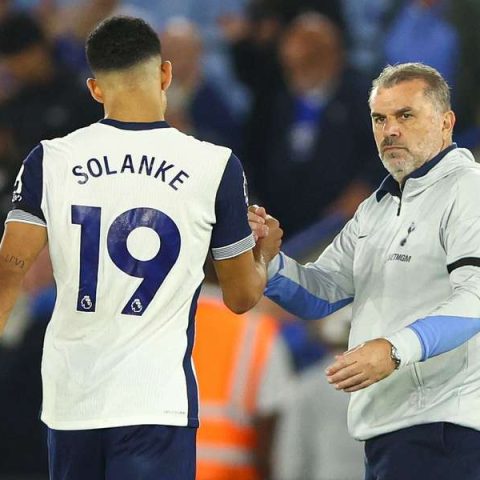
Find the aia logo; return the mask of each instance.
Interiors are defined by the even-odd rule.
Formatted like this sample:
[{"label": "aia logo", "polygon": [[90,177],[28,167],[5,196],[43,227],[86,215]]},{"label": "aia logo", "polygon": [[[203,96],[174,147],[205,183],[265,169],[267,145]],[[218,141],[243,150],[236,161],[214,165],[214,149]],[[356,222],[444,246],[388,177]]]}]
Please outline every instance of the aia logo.
[{"label": "aia logo", "polygon": [[405,246],[411,233],[416,230],[416,226],[414,222],[412,222],[407,231],[407,233],[405,237],[400,241],[400,246]]},{"label": "aia logo", "polygon": [[131,305],[131,308],[134,313],[139,313],[143,310],[143,306],[141,302],[137,297],[136,299],[134,299]]},{"label": "aia logo", "polygon": [[16,178],[14,185],[13,193],[12,202],[19,202],[23,199],[21,194],[23,186],[22,179],[22,177],[24,169],[23,163]]},{"label": "aia logo", "polygon": [[248,191],[248,185],[245,173],[243,173],[243,190],[246,206],[247,204],[247,208],[249,204]]},{"label": "aia logo", "polygon": [[89,295],[85,295],[82,299],[81,301],[81,305],[84,310],[89,310],[92,308],[93,304],[93,303],[90,296]]}]

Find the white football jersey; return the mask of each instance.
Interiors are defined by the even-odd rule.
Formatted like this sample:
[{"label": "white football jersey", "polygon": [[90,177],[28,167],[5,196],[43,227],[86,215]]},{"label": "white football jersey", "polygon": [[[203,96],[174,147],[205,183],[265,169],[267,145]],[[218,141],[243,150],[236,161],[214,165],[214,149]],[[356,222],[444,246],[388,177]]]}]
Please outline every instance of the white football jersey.
[{"label": "white football jersey", "polygon": [[56,306],[46,334],[42,364],[43,396],[42,420],[51,428],[64,430],[97,428],[143,424],[198,426],[197,388],[191,357],[194,338],[194,319],[197,299],[203,277],[203,264],[210,248],[214,259],[232,258],[252,248],[254,241],[247,221],[246,184],[241,164],[229,149],[198,141],[170,127],[166,122],[128,123],[105,119],[62,138],[43,142],[32,151],[23,164],[14,188],[13,209],[6,220],[46,225],[57,290]]}]

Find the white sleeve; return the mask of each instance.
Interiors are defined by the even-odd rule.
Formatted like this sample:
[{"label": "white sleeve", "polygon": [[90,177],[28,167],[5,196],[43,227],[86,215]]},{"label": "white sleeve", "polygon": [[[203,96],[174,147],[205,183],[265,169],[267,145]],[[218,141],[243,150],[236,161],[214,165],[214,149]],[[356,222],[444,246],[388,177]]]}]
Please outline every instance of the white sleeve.
[{"label": "white sleeve", "polygon": [[302,265],[282,253],[274,258],[269,268],[269,279],[266,290],[265,295],[288,311],[301,318],[308,319],[317,319],[328,315],[352,302],[355,292],[353,277],[353,269],[354,253],[359,231],[359,209],[354,217],[349,221],[333,241],[314,263]]}]

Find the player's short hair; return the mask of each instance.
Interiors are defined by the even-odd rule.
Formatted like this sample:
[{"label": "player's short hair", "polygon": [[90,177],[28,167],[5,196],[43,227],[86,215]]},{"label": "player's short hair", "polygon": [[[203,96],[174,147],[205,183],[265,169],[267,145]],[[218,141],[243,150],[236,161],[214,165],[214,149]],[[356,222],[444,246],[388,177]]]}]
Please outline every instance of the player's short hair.
[{"label": "player's short hair", "polygon": [[426,83],[426,87],[424,91],[425,95],[431,99],[442,112],[451,111],[451,104],[450,89],[448,84],[439,72],[434,68],[421,63],[402,63],[404,64],[387,65],[376,79],[372,83],[369,100],[371,101],[373,93],[380,88],[390,88],[402,82],[414,80],[422,80]]},{"label": "player's short hair", "polygon": [[125,70],[153,57],[161,55],[161,43],[154,29],[140,18],[124,16],[113,16],[100,23],[89,35],[86,42],[86,57],[92,72]]}]

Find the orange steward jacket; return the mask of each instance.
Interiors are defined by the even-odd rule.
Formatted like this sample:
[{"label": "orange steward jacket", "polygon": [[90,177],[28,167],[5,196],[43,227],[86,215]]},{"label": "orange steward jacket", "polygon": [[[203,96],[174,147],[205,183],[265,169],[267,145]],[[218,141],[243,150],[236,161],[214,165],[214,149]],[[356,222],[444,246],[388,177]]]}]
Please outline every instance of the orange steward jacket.
[{"label": "orange steward jacket", "polygon": [[200,425],[197,438],[197,480],[261,480],[255,468],[255,451],[257,440],[254,425],[258,388],[275,339],[278,334],[277,322],[270,317],[253,313],[238,315],[231,313],[219,298],[201,297],[198,304],[196,319],[196,338],[193,356],[198,379],[200,400]]}]

